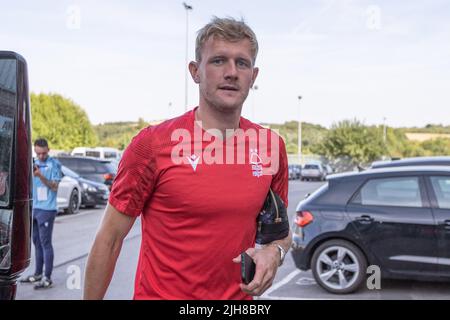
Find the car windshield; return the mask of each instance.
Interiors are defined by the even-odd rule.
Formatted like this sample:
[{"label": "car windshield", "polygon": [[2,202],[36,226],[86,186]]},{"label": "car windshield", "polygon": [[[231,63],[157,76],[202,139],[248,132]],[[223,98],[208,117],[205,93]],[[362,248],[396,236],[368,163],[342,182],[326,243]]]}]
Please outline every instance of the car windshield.
[{"label": "car windshield", "polygon": [[109,161],[99,162],[97,169],[97,171],[100,173],[112,173],[117,174],[117,170],[115,166]]},{"label": "car windshield", "polygon": [[61,167],[62,173],[66,176],[68,176],[74,178],[80,178],[80,176],[75,172],[65,166],[63,166]]},{"label": "car windshield", "polygon": [[305,168],[303,169],[317,169],[315,170],[319,169],[318,165],[305,165]]}]

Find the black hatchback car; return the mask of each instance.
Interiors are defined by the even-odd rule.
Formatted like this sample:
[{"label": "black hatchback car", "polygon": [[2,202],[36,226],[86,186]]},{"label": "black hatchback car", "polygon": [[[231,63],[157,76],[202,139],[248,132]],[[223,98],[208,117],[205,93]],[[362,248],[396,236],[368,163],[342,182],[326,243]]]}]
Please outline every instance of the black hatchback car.
[{"label": "black hatchback car", "polygon": [[328,176],[328,182],[307,198],[299,203],[293,230],[292,254],[297,267],[302,270],[311,270],[317,283],[329,292],[338,293],[349,293],[358,289],[364,283],[368,266],[375,265],[380,268],[382,277],[389,278],[424,280],[443,279],[450,280],[450,168],[443,166],[407,167],[375,169],[357,173],[350,173]]},{"label": "black hatchback car", "polygon": [[59,160],[61,164],[67,167],[78,174],[85,179],[93,181],[99,183],[103,183],[107,185],[110,191],[114,179],[117,173],[117,168],[108,160],[103,160],[91,157],[63,156],[54,157]]},{"label": "black hatchback car", "polygon": [[438,166],[450,166],[450,156],[432,156],[428,157],[414,157],[401,159],[397,160],[383,161],[377,161],[371,164],[371,169],[380,168],[394,167],[411,166],[421,166],[425,165]]}]

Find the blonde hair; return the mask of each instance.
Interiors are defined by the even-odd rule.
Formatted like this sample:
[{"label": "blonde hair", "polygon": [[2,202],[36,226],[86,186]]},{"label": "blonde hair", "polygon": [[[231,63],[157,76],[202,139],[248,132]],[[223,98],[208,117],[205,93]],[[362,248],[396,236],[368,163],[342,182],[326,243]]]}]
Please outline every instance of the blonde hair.
[{"label": "blonde hair", "polygon": [[197,62],[201,62],[201,51],[204,45],[209,38],[214,37],[231,42],[235,42],[246,39],[250,40],[253,59],[253,64],[255,63],[258,51],[258,44],[255,33],[252,30],[242,19],[239,21],[233,18],[219,18],[214,16],[210,23],[209,23],[199,30],[196,41],[196,48],[195,53]]}]

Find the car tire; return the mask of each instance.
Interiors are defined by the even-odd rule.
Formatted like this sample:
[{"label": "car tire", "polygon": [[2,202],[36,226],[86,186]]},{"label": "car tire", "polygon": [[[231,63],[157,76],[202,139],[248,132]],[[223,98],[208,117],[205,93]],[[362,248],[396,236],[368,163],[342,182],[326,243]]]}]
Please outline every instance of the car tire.
[{"label": "car tire", "polygon": [[361,250],[350,242],[343,240],[330,240],[319,246],[314,252],[311,262],[311,268],[316,282],[323,288],[329,292],[337,294],[345,294],[353,292],[359,289],[365,279],[367,267],[367,261]]},{"label": "car tire", "polygon": [[73,189],[70,196],[69,205],[67,209],[64,211],[68,214],[74,214],[78,212],[80,204],[79,203],[79,193],[77,189]]}]

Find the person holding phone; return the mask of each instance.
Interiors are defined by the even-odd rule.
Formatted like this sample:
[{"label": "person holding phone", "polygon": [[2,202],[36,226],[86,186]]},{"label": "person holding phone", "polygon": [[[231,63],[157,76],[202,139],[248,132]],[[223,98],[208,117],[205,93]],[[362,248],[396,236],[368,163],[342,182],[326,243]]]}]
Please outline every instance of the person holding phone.
[{"label": "person holding phone", "polygon": [[[288,171],[286,149],[281,137],[241,116],[243,104],[259,72],[255,64],[258,48],[256,35],[245,22],[229,18],[215,18],[198,32],[196,43],[196,61],[189,62],[189,70],[193,80],[199,87],[199,105],[178,117],[144,129],[134,138],[124,153],[112,189],[104,217],[89,255],[85,272],[84,299],[103,299],[110,282],[123,241],[138,216],[142,219],[142,242],[135,282],[134,299],[251,299],[269,288],[291,242],[291,236],[268,244],[260,248],[255,249],[256,221],[270,188],[280,196],[287,207],[288,201]],[[246,285],[241,278],[241,255],[245,251],[255,263],[255,277]],[[276,165],[267,167],[263,153],[267,153]],[[262,148],[255,148],[266,138],[271,140]]]},{"label": "person holding phone", "polygon": [[35,141],[34,148],[37,158],[33,163],[33,222],[32,229],[36,263],[35,273],[20,280],[24,283],[35,283],[34,289],[46,289],[52,287],[53,283],[51,278],[53,267],[54,253],[52,243],[52,237],[54,221],[57,214],[57,192],[59,183],[62,177],[61,166],[59,162],[49,156],[49,149],[47,140],[40,138]]}]

